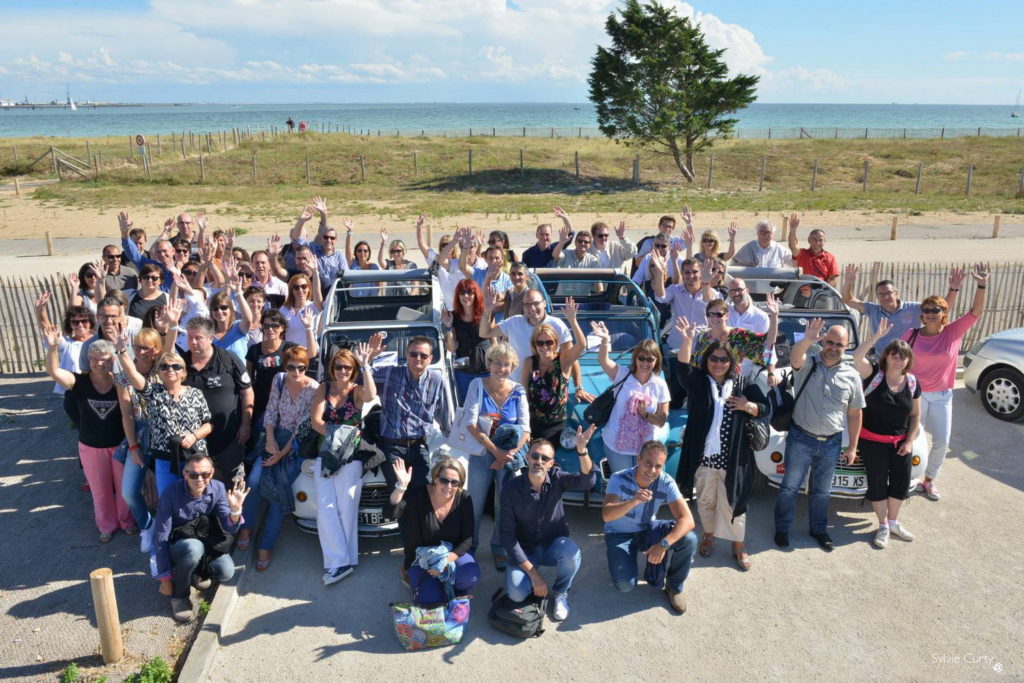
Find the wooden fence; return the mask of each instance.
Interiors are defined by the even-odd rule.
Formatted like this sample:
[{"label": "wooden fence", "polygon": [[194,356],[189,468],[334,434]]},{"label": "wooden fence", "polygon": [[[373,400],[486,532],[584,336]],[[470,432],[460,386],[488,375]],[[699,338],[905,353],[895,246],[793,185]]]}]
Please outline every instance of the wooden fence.
[{"label": "wooden fence", "polygon": [[[67,305],[67,292],[63,274],[0,278],[0,374],[43,372],[44,354],[35,314],[34,301],[40,291],[50,291],[52,296],[47,310],[51,321],[59,325]],[[876,262],[860,264],[860,273],[854,294],[863,301],[875,301],[874,284],[881,280],[889,279],[895,282],[904,300],[919,301],[932,294],[945,295],[948,289],[949,263],[918,263],[907,261],[898,263]],[[1024,263],[1020,262],[993,263],[984,316],[969,332],[963,344],[964,351],[984,336],[1000,330],[1024,326]],[[970,308],[976,289],[968,274],[953,308],[951,319],[960,316]],[[870,331],[865,319],[861,327],[861,336]]]}]

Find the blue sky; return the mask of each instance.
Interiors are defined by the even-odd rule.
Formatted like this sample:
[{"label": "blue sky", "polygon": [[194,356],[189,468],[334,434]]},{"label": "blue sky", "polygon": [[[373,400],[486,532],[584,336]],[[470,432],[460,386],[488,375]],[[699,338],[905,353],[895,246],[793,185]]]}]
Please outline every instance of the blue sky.
[{"label": "blue sky", "polygon": [[[620,3],[612,0],[161,0],[140,1],[0,0],[4,28],[0,48],[0,99],[61,100],[67,83],[78,100],[172,102],[433,102],[586,101],[586,77],[596,44],[604,40],[603,21]],[[1023,10],[1021,0],[979,3],[947,2],[772,3],[737,0],[687,3],[661,0],[701,24],[712,46],[727,48],[727,60],[734,71],[761,75],[760,102],[798,102],[1011,104],[1024,83]]]}]

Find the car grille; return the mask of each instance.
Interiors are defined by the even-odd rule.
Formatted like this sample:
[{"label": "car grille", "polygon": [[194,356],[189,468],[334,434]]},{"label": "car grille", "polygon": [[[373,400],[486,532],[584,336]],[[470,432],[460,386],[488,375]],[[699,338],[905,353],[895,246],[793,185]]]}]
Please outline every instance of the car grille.
[{"label": "car grille", "polygon": [[386,486],[377,485],[363,487],[360,499],[360,507],[364,508],[368,507],[383,508],[387,502],[389,497]]}]

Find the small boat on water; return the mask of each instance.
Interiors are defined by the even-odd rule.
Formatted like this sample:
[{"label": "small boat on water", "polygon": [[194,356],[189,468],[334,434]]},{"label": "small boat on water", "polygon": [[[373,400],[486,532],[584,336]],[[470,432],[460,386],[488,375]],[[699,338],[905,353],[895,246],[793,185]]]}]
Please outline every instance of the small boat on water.
[{"label": "small boat on water", "polygon": [[1020,113],[1021,97],[1022,90],[1019,88],[1014,110],[1011,113],[1011,117],[1015,118],[1020,117]]}]

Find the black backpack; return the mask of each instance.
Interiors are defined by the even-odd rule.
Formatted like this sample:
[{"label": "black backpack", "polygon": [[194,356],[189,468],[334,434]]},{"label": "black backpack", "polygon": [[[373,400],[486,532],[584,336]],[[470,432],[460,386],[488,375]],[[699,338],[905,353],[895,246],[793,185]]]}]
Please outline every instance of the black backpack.
[{"label": "black backpack", "polygon": [[516,602],[510,599],[504,589],[498,589],[492,597],[492,604],[488,614],[488,620],[495,629],[516,637],[524,639],[539,637],[544,631],[543,625],[547,609],[547,598],[538,598],[531,594],[524,602]]}]

